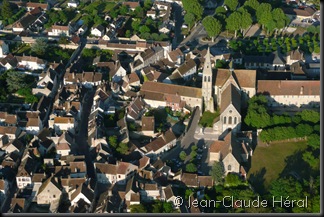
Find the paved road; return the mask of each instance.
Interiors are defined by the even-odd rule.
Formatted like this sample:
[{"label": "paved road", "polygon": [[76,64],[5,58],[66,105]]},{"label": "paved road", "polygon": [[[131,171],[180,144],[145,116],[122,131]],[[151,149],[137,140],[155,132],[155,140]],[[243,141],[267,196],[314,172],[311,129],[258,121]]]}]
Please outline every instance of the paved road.
[{"label": "paved road", "polygon": [[81,119],[79,121],[78,128],[77,132],[75,136],[75,144],[77,148],[77,154],[84,155],[85,157],[86,164],[87,168],[87,174],[89,178],[95,178],[95,174],[94,167],[90,154],[89,150],[88,137],[88,130],[89,116],[91,112],[91,108],[93,104],[93,98],[96,91],[95,88],[87,88],[83,87],[86,92],[82,100],[82,105],[81,116],[80,114]]},{"label": "paved road", "polygon": [[183,20],[182,11],[182,7],[179,5],[175,3],[172,6],[174,13],[175,26],[174,30],[175,36],[173,39],[172,44],[172,49],[174,49],[178,46],[179,42],[179,40],[181,40],[183,39],[183,35],[181,33],[181,28],[184,22]]},{"label": "paved road", "polygon": [[199,38],[199,37],[206,36],[207,34],[202,24],[200,23],[199,23],[194,27],[193,28],[193,29],[190,34],[190,35],[185,38],[180,44],[179,46],[185,45],[188,42],[194,41],[195,40]]}]

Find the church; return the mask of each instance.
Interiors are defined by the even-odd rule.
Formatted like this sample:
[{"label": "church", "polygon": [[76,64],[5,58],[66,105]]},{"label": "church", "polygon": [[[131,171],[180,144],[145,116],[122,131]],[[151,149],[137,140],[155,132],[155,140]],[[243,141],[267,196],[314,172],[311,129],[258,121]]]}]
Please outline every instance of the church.
[{"label": "church", "polygon": [[205,111],[215,112],[216,105],[220,111],[220,117],[213,126],[214,132],[220,134],[229,129],[233,130],[233,133],[241,131],[241,110],[242,106],[246,106],[246,101],[256,94],[256,70],[234,70],[231,61],[229,69],[212,69],[210,49],[208,48],[204,64],[202,82],[202,87],[203,107]]},{"label": "church", "polygon": [[247,106],[246,104],[247,100],[256,94],[256,70],[234,70],[232,61],[230,64],[228,69],[220,69],[212,68],[210,49],[208,48],[204,64],[202,80],[202,100],[204,111],[215,112],[215,108],[219,109],[220,114],[213,126],[213,133],[220,135],[218,139],[211,144],[209,151],[209,164],[218,161],[224,162],[223,163],[226,174],[232,172],[239,174],[245,177],[246,175],[245,169],[243,165],[252,154],[252,150],[249,145],[251,141],[239,143],[234,138],[237,133],[241,131],[241,124],[242,120],[241,113],[242,108]]}]

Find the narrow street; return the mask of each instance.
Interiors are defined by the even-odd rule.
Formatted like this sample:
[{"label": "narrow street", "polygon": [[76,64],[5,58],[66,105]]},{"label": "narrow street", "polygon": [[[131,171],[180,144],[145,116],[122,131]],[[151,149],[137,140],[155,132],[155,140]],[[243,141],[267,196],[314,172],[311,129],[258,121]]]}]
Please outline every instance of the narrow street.
[{"label": "narrow street", "polygon": [[57,95],[59,88],[62,88],[63,84],[63,80],[66,70],[72,62],[80,56],[82,51],[85,46],[85,44],[86,43],[82,42],[81,43],[79,46],[72,55],[70,59],[66,65],[65,68],[61,74],[57,74],[55,78],[52,90],[50,94],[49,93],[50,103],[48,106],[48,109],[45,116],[42,121],[42,128],[50,126],[48,124],[49,118],[52,113],[52,112],[56,94]]},{"label": "narrow street", "polygon": [[95,174],[94,167],[90,154],[89,150],[88,137],[88,128],[89,116],[91,112],[91,108],[93,104],[93,98],[96,91],[95,88],[87,88],[83,86],[84,90],[86,91],[83,97],[82,102],[81,119],[79,120],[78,129],[76,133],[74,138],[75,144],[72,145],[75,146],[78,155],[84,155],[85,157],[86,164],[87,168],[87,172],[88,178],[95,178]]}]

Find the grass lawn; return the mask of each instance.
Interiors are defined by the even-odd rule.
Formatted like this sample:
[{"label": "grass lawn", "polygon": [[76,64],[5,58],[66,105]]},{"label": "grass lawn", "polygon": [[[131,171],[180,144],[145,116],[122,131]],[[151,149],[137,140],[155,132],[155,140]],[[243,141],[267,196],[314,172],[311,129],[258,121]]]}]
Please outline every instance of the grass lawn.
[{"label": "grass lawn", "polygon": [[272,181],[280,177],[280,175],[285,175],[292,171],[296,171],[300,173],[305,170],[306,166],[301,159],[302,155],[302,151],[307,148],[306,141],[299,141],[297,142],[274,143],[267,147],[257,146],[254,152],[252,157],[251,168],[248,173],[247,177],[250,182],[257,192],[261,194],[265,193]]},{"label": "grass lawn", "polygon": [[199,122],[199,125],[206,127],[212,127],[215,119],[220,116],[218,109],[217,111],[213,113],[209,111],[204,112]]}]

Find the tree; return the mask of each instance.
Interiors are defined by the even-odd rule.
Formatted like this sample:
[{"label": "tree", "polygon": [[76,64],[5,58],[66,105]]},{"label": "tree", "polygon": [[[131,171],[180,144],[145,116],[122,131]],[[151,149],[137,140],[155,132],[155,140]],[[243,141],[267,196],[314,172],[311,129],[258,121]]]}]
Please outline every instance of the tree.
[{"label": "tree", "polygon": [[36,55],[41,56],[45,55],[46,51],[48,47],[47,40],[46,38],[40,37],[42,38],[38,38],[34,41],[36,42],[31,46],[31,51],[35,53]]},{"label": "tree", "polygon": [[26,75],[21,73],[17,71],[8,71],[6,81],[8,86],[8,90],[11,92],[13,92],[26,87],[27,85],[25,81],[26,77]]},{"label": "tree", "polygon": [[190,163],[186,165],[186,171],[189,172],[196,172],[197,170],[197,168],[195,164],[194,163]]},{"label": "tree", "polygon": [[227,187],[236,186],[238,186],[242,184],[242,182],[240,178],[237,174],[228,173],[226,177],[225,176],[225,181],[224,185]]},{"label": "tree", "polygon": [[246,9],[242,8],[241,7],[239,11],[241,12],[241,32],[244,36],[243,31],[245,29],[246,29],[252,25],[252,19],[251,15]]},{"label": "tree", "polygon": [[256,128],[263,128],[271,125],[271,117],[268,112],[267,107],[267,98],[263,95],[258,95],[260,96],[255,96],[248,100],[248,105],[247,114],[244,120],[245,123],[249,126]]},{"label": "tree", "polygon": [[117,136],[115,135],[111,136],[110,136],[108,140],[109,140],[109,144],[113,147],[116,148],[117,146]]},{"label": "tree", "polygon": [[122,5],[119,10],[120,14],[123,15],[127,15],[129,11],[129,10],[128,6],[124,5]]},{"label": "tree", "polygon": [[254,16],[256,12],[256,11],[260,4],[259,4],[258,0],[248,0],[244,3],[243,7],[247,9],[252,16]]},{"label": "tree", "polygon": [[125,155],[128,154],[128,145],[125,143],[119,143],[118,148],[117,146],[116,151],[120,153],[121,154]]},{"label": "tree", "polygon": [[60,36],[58,43],[61,44],[68,44],[69,42],[68,37],[66,36]]},{"label": "tree", "polygon": [[130,206],[130,212],[133,213],[147,213],[147,211],[146,207],[142,204],[134,204]]},{"label": "tree", "polygon": [[150,28],[148,26],[144,25],[145,26],[141,26],[139,29],[139,30],[141,34],[150,33]]},{"label": "tree", "polygon": [[203,8],[201,4],[200,4],[198,0],[183,0],[182,2],[184,10],[188,13],[193,13],[195,16],[196,20],[201,20],[202,18],[203,12]]},{"label": "tree", "polygon": [[320,121],[320,113],[312,110],[308,110],[306,109],[299,113],[301,117],[302,120],[306,122],[317,123]]},{"label": "tree", "polygon": [[136,19],[137,20],[133,20],[131,25],[134,31],[138,32],[140,27],[141,21]]},{"label": "tree", "polygon": [[228,30],[235,31],[235,38],[237,34],[237,30],[241,30],[241,13],[240,13],[236,11],[232,13],[226,20],[226,29]]},{"label": "tree", "polygon": [[187,156],[185,152],[183,151],[181,151],[179,155],[179,157],[183,162],[185,160]]},{"label": "tree", "polygon": [[194,150],[193,149],[190,153],[191,158],[193,159],[197,156],[197,152]]},{"label": "tree", "polygon": [[184,20],[186,24],[188,24],[189,28],[190,30],[195,21],[195,15],[192,13],[186,13],[184,17]]},{"label": "tree", "polygon": [[[302,198],[304,193],[302,184],[299,182],[290,177],[291,178],[280,178],[276,180],[271,183],[269,191],[271,196],[272,197],[276,200],[280,200],[281,197],[285,198],[289,196],[289,200],[298,200]],[[286,212],[284,211],[292,212],[291,207],[284,209],[285,206],[281,206],[277,203],[278,204],[273,204],[275,205],[274,210],[277,212]]]},{"label": "tree", "polygon": [[211,16],[208,16],[203,19],[202,23],[208,35],[208,36],[212,38],[212,41],[214,41],[214,37],[218,35],[221,31],[222,30],[222,26],[221,22],[216,19],[215,18]]},{"label": "tree", "polygon": [[144,0],[144,6],[145,10],[149,10],[152,6],[152,1],[150,0]]},{"label": "tree", "polygon": [[210,169],[210,174],[213,178],[216,184],[221,183],[225,173],[224,168],[224,166],[222,162],[215,162],[213,165],[211,171]]},{"label": "tree", "polygon": [[9,2],[8,0],[4,0],[2,1],[1,14],[4,19],[8,19],[12,17],[13,16],[13,12]]},{"label": "tree", "polygon": [[307,137],[307,141],[309,146],[314,150],[320,149],[320,136],[317,134],[311,134],[311,135]]},{"label": "tree", "polygon": [[134,11],[134,13],[135,17],[139,18],[143,18],[144,16],[144,11],[142,7],[141,6],[137,6]]},{"label": "tree", "polygon": [[[262,14],[267,13],[271,13],[272,7],[269,3],[261,3],[258,7],[256,11],[256,17],[258,22],[260,23],[260,20],[263,19],[264,19],[269,16],[269,14],[265,15]],[[264,16],[264,18],[260,18],[263,16]]]},{"label": "tree", "polygon": [[152,206],[152,213],[173,213],[174,211],[173,206],[171,202],[167,202],[158,200],[156,202],[155,200]]},{"label": "tree", "polygon": [[308,124],[300,124],[296,126],[296,135],[299,137],[309,136],[313,131],[313,127]]},{"label": "tree", "polygon": [[228,8],[228,9],[232,11],[236,10],[236,9],[238,5],[238,0],[225,0],[224,3]]},{"label": "tree", "polygon": [[216,14],[226,14],[227,11],[226,10],[224,7],[220,6],[221,7],[217,7],[215,11]]},{"label": "tree", "polygon": [[276,8],[270,13],[272,13],[272,17],[275,23],[276,35],[277,33],[277,31],[285,27],[289,22],[290,21],[288,17],[286,16],[281,8]]}]

